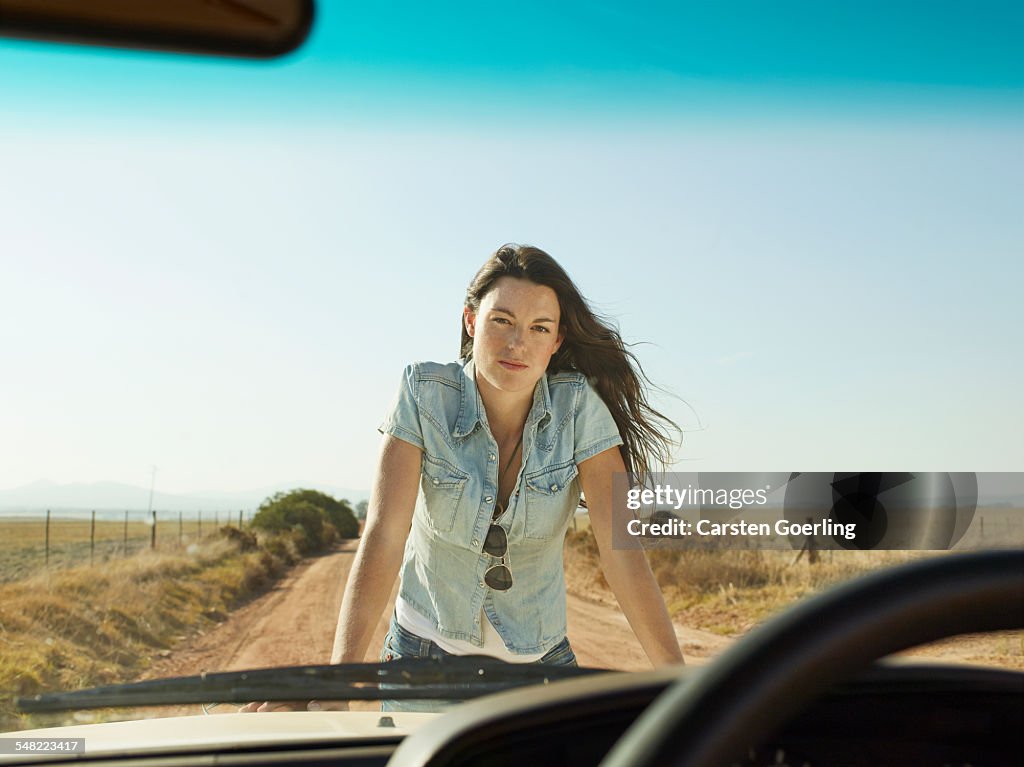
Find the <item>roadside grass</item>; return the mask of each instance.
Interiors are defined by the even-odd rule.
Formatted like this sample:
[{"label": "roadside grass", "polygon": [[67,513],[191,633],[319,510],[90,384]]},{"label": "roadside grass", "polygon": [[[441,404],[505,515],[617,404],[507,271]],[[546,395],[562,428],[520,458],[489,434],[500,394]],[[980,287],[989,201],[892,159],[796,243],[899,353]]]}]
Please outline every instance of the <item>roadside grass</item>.
[{"label": "roadside grass", "polygon": [[45,571],[16,582],[0,584],[0,731],[67,723],[65,715],[19,715],[14,708],[14,696],[32,695],[42,690],[71,689],[128,681],[138,676],[155,658],[192,634],[223,620],[231,609],[263,590],[301,558],[293,541],[284,537],[257,544],[254,536],[237,530],[184,551],[147,551],[97,565]]},{"label": "roadside grass", "polygon": [[[679,617],[688,625],[722,635],[739,635],[796,601],[834,584],[873,570],[923,556],[921,552],[879,551],[819,551],[820,561],[812,567],[804,556],[798,562],[796,551],[715,548],[705,544],[695,544],[684,548],[655,548],[647,550],[648,560],[672,616]],[[567,534],[566,558],[579,572],[570,585],[594,598],[615,600],[601,572],[596,541],[590,528]]]},{"label": "roadside grass", "polygon": [[832,585],[880,568],[895,565],[922,556],[913,552],[885,551],[836,551],[820,552],[820,560],[813,565],[792,551],[732,550],[695,548],[687,551],[660,549],[649,552],[649,561],[672,614],[680,614],[691,624],[722,635],[742,634],[792,604]]}]

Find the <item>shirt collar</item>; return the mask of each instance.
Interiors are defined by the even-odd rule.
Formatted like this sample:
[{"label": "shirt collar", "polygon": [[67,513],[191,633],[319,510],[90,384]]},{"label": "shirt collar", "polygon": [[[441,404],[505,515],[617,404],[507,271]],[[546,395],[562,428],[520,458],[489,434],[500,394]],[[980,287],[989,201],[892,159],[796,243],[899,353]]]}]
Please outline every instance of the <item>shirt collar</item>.
[{"label": "shirt collar", "polygon": [[[462,438],[468,436],[475,428],[477,423],[486,424],[486,416],[475,379],[475,362],[471,359],[462,361],[462,399],[459,414],[452,432],[452,438]],[[547,373],[539,381],[535,388],[533,402],[526,423],[528,429],[533,422],[537,424],[537,429],[544,429],[551,420],[551,400]]]},{"label": "shirt collar", "polygon": [[530,414],[526,422],[529,424],[532,418],[537,425],[538,430],[543,428],[551,421],[551,403],[548,379],[546,372],[539,381],[534,393],[534,399]]}]

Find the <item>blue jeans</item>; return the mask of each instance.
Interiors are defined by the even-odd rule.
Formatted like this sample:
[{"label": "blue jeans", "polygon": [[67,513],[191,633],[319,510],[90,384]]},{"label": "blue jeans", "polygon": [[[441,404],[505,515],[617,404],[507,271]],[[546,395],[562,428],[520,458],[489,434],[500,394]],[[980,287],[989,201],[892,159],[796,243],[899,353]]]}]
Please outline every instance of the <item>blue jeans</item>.
[{"label": "blue jeans", "polygon": [[[437,658],[450,657],[452,654],[444,650],[432,641],[418,636],[402,628],[393,615],[389,632],[385,639],[380,661],[385,662],[405,658]],[[433,712],[440,711],[450,706],[463,702],[462,700],[382,700],[381,711],[400,711]],[[576,659],[567,637],[534,663],[563,666],[578,666]]]}]

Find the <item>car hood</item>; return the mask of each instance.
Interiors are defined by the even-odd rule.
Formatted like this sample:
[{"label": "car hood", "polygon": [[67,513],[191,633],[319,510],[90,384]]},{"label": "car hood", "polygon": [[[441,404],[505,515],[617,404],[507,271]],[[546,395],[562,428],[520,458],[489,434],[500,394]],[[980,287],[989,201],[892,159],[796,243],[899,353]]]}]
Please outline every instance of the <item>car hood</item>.
[{"label": "car hood", "polygon": [[[313,712],[235,713],[162,718],[57,727],[0,734],[0,738],[52,740],[70,738],[84,738],[85,753],[91,756],[106,754],[112,755],[174,753],[200,750],[290,744],[354,743],[404,736],[442,714],[398,712],[383,714],[379,712]],[[37,758],[23,754],[0,754],[0,764],[23,763]]]}]

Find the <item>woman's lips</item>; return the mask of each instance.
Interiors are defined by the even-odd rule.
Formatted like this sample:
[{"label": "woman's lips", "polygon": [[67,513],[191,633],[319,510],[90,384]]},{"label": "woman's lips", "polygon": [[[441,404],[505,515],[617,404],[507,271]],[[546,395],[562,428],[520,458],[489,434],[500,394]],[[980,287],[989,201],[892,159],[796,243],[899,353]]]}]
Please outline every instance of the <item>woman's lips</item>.
[{"label": "woman's lips", "polygon": [[527,365],[520,363],[511,361],[499,360],[500,365],[507,370],[514,371],[520,371],[526,369]]}]

